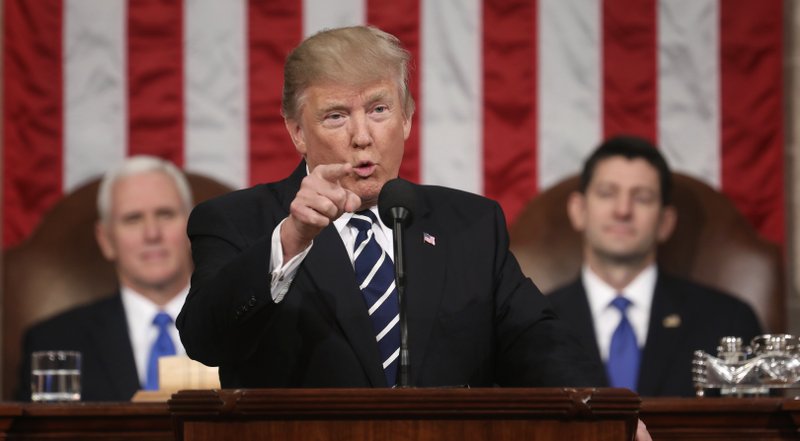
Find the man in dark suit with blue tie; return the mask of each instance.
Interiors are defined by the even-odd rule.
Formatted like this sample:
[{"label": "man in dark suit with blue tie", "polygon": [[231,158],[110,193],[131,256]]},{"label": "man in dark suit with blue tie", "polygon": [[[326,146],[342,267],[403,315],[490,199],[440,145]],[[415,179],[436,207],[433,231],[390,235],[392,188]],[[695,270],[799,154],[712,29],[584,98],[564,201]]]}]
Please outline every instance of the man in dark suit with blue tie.
[{"label": "man in dark suit with blue tie", "polygon": [[[274,183],[258,185],[198,205],[192,213],[188,228],[195,265],[190,292],[177,324],[189,357],[219,367],[222,387],[391,387],[397,385],[398,307],[391,267],[388,278],[380,267],[392,259],[392,231],[376,217],[378,197],[384,184],[398,175],[415,105],[406,85],[409,55],[394,37],[370,26],[327,30],[307,39],[288,56],[284,78],[283,113],[289,134],[302,160],[290,177]],[[404,237],[411,386],[591,386],[600,381],[600,366],[591,363],[509,251],[505,217],[497,203],[476,195],[440,187],[409,184],[419,203]],[[360,270],[362,257],[372,252],[367,271]]]},{"label": "man in dark suit with blue tie", "polygon": [[554,291],[548,296],[559,316],[572,326],[584,346],[596,361],[606,366],[606,385],[631,388],[644,396],[692,396],[694,392],[691,375],[692,351],[703,350],[714,355],[721,336],[737,336],[746,341],[761,333],[759,323],[750,307],[732,296],[664,273],[656,265],[656,247],[671,234],[678,215],[670,204],[671,174],[666,162],[654,145],[638,137],[620,136],[607,140],[587,159],[581,177],[580,190],[570,196],[567,209],[572,225],[584,235],[583,251],[584,263],[580,276],[571,283]]},{"label": "man in dark suit with blue tie", "polygon": [[184,353],[173,322],[188,292],[192,264],[185,229],[192,202],[191,190],[184,174],[168,161],[148,156],[134,156],[127,159],[106,174],[100,184],[98,195],[99,220],[96,226],[96,238],[105,257],[114,263],[120,286],[119,291],[104,299],[69,310],[33,326],[25,333],[17,396],[19,400],[31,400],[31,352],[46,350],[69,350],[82,352],[81,397],[82,401],[128,401],[139,389],[158,389],[158,356]]}]

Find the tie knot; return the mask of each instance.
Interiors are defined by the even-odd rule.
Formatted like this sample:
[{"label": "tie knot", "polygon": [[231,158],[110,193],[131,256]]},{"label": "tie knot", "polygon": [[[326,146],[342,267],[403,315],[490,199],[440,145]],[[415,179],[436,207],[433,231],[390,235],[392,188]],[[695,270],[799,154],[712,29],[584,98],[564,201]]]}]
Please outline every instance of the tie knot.
[{"label": "tie knot", "polygon": [[374,214],[371,210],[365,210],[354,213],[349,222],[348,223],[360,231],[358,232],[364,232],[369,231],[372,227],[373,223],[376,222],[376,218]]},{"label": "tie knot", "polygon": [[171,316],[165,312],[161,311],[154,318],[152,323],[162,329],[173,322],[173,320]]},{"label": "tie knot", "polygon": [[619,294],[611,303],[611,305],[616,308],[621,312],[624,314],[626,310],[631,304],[632,302],[628,299],[620,295]]}]

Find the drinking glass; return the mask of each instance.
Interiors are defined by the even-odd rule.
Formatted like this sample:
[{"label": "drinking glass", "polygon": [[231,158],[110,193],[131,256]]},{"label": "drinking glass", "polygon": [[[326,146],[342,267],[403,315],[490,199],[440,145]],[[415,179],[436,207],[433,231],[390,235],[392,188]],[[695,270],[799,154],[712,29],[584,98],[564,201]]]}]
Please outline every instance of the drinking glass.
[{"label": "drinking glass", "polygon": [[76,351],[38,351],[32,353],[31,388],[32,393],[31,398],[33,402],[74,401],[79,401],[81,397],[81,353]]}]

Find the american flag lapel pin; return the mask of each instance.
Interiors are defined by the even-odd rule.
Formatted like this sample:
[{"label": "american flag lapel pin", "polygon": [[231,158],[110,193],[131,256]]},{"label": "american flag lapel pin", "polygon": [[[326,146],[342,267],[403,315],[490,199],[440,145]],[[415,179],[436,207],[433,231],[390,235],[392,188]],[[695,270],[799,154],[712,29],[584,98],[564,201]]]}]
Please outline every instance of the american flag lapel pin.
[{"label": "american flag lapel pin", "polygon": [[423,242],[432,246],[436,246],[436,238],[432,235],[426,232],[423,232]]}]

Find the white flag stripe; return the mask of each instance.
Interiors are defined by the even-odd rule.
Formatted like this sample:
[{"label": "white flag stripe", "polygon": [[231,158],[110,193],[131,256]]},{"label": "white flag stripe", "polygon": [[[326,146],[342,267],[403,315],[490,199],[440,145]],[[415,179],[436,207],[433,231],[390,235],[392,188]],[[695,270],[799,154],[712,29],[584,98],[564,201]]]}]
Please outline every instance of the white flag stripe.
[{"label": "white flag stripe", "polygon": [[108,167],[121,161],[127,153],[127,97],[126,2],[122,0],[67,0],[64,4],[63,48],[64,60],[64,94],[63,183],[64,191],[68,192],[106,171]]},{"label": "white flag stripe", "polygon": [[394,352],[383,364],[383,368],[385,369],[399,356],[399,352],[400,348],[397,348]]},{"label": "white flag stripe", "polygon": [[366,0],[339,0],[335,1],[325,0],[303,0],[303,36],[309,36],[323,29],[346,26],[361,25],[366,23]]},{"label": "white flag stripe", "polygon": [[376,335],[376,341],[380,342],[381,339],[387,334],[398,324],[399,320],[399,314],[398,314],[389,322],[381,332]]},{"label": "white flag stripe", "polygon": [[658,115],[659,145],[673,168],[696,177],[719,189],[721,180],[720,149],[720,110],[719,37],[718,25],[720,18],[718,0],[659,0],[658,19],[659,51],[658,58],[659,72]]},{"label": "white flag stripe", "polygon": [[[415,56],[412,65],[419,112],[414,133],[420,151],[406,156],[408,177],[421,183],[447,185],[479,193],[487,191],[502,204],[512,224],[525,200],[579,170],[583,160],[605,134],[606,120],[615,125],[628,120],[649,124],[631,111],[655,114],[654,137],[675,169],[695,176],[726,192],[758,230],[771,240],[784,241],[784,197],[781,124],[754,124],[747,105],[768,121],[783,121],[779,26],[782,0],[755,2],[712,0],[656,0],[654,20],[633,17],[645,34],[655,32],[658,48],[628,47],[632,56],[656,55],[654,90],[632,90],[632,103],[650,103],[655,93],[655,109],[620,108],[615,100],[612,114],[604,115],[604,74],[625,82],[624,65],[610,64],[603,55],[605,40],[626,31],[627,21],[603,19],[603,0],[539,0],[524,9],[535,9],[536,25],[502,15],[521,12],[497,7],[483,18],[482,0],[420,0],[412,17],[389,13],[382,2],[298,0],[247,10],[252,1],[182,0],[183,21],[172,23],[125,0],[63,0],[63,13],[57,16],[37,2],[5,1],[6,92],[4,233],[6,246],[14,246],[27,237],[54,200],[118,163],[129,151],[130,97],[137,113],[137,135],[152,145],[135,147],[180,160],[188,170],[210,176],[236,188],[287,175],[296,158],[279,114],[280,65],[295,40],[320,28],[365,22],[373,14],[384,29],[398,34]],[[147,65],[129,66],[130,61],[147,64],[150,49],[156,58],[164,55],[158,39],[185,57],[164,72],[173,88],[182,82],[184,107],[155,108],[150,121],[146,105],[157,106],[165,91],[149,88],[151,77],[139,77],[131,86],[128,71],[148,73]],[[494,61],[492,69],[518,69],[534,87],[530,116],[525,101],[495,100],[484,110],[482,76],[495,74],[483,68],[485,53]],[[503,61],[503,53],[519,54],[520,48],[536,53],[529,66]],[[509,135],[533,137],[530,153],[508,147]],[[498,173],[505,162],[534,160],[537,168]],[[515,117],[535,127],[536,133],[506,130]],[[129,45],[128,11],[136,14],[134,47]],[[132,86],[151,96],[128,96]],[[748,157],[759,157],[759,167],[748,166]],[[184,29],[182,42],[169,29]],[[263,23],[264,28],[248,29],[250,22]],[[484,19],[492,23],[490,33],[482,28]],[[262,90],[247,90],[254,79]],[[38,32],[43,39],[19,37]],[[774,169],[773,179],[766,183],[764,176]],[[527,193],[517,180],[530,183]],[[745,89],[751,92],[742,94],[727,87]],[[484,157],[493,159],[484,171]],[[180,68],[183,80],[174,77]]]},{"label": "white flag stripe", "polygon": [[245,0],[229,0],[222,2],[215,0],[185,0],[184,92],[185,106],[185,169],[210,176],[234,188],[241,188],[248,184],[247,91],[247,68],[246,45],[247,25]]},{"label": "white flag stripe", "polygon": [[482,124],[481,13],[480,2],[476,0],[422,0],[421,35],[421,82],[422,100],[421,118],[425,120],[420,128],[421,152],[420,176],[424,183],[449,186],[477,193],[483,192],[483,159]]},{"label": "white flag stripe", "polygon": [[583,159],[596,146],[602,135],[601,53],[601,16],[599,0],[540,0],[538,16],[538,70],[539,74],[538,91],[538,180],[540,188],[549,187],[567,176],[578,172]]},{"label": "white flag stripe", "polygon": [[382,296],[369,308],[368,313],[371,316],[385,301],[391,294],[395,288],[395,281],[393,281],[388,288]]}]

